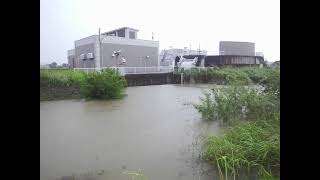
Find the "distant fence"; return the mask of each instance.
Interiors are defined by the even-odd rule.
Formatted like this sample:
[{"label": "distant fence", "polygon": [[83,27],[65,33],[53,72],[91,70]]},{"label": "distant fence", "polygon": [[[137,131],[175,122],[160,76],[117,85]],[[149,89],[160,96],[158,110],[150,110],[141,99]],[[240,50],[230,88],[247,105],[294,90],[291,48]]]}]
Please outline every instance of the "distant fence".
[{"label": "distant fence", "polygon": [[99,71],[105,69],[113,69],[123,75],[130,74],[145,74],[162,73],[169,73],[174,71],[174,69],[173,67],[163,66],[156,66],[152,67],[113,67],[95,68],[75,68],[72,70],[76,71],[80,70],[84,71],[88,73],[94,71]]}]

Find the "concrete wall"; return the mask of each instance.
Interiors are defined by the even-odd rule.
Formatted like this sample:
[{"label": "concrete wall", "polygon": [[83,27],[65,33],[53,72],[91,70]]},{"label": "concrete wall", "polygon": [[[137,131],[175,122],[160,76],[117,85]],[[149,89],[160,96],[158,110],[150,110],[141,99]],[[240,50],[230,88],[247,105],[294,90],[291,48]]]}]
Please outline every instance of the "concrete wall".
[{"label": "concrete wall", "polygon": [[[121,66],[133,67],[142,66],[158,66],[159,62],[158,60],[159,46],[159,42],[155,41],[132,39],[102,35],[101,37],[102,41],[102,54],[103,62],[102,67],[114,66],[118,65],[116,57],[112,57],[113,52],[121,49],[122,50],[118,60],[119,62],[121,59],[121,57],[125,57],[126,61],[126,64]],[[91,68],[100,67],[100,50],[98,36],[94,35],[75,41],[75,45],[73,67],[76,68]],[[93,53],[94,59],[90,59],[81,60],[79,55],[83,54],[87,55],[89,53]],[[71,64],[71,57],[70,62]],[[146,57],[149,56],[149,58]]]},{"label": "concrete wall", "polygon": [[71,68],[74,68],[74,64],[75,54],[75,50],[73,49],[69,50],[67,52],[68,63]]},{"label": "concrete wall", "polygon": [[250,42],[239,42],[225,41],[221,41],[219,45],[219,55],[231,55],[248,56],[255,56],[255,44]]},{"label": "concrete wall", "polygon": [[68,63],[70,67],[70,68],[74,68],[74,66],[75,56],[73,55],[69,56],[68,57]]},{"label": "concrete wall", "polygon": [[75,67],[78,68],[95,68],[95,59],[88,59],[82,60],[80,59],[80,55],[83,54],[87,55],[89,53],[95,53],[94,48],[94,43],[90,44],[87,44],[79,46],[78,45],[75,49]]},{"label": "concrete wall", "polygon": [[[121,57],[125,57],[126,61],[126,65],[120,65],[123,67],[138,67],[145,66],[143,67],[154,66],[158,66],[158,48],[156,47],[149,47],[145,46],[133,45],[117,44],[103,43],[102,46],[102,65],[103,67],[114,66],[118,66],[116,57],[112,57],[113,52],[121,49],[121,55],[120,55],[118,60],[120,61]],[[149,55],[149,59],[145,58]]]}]

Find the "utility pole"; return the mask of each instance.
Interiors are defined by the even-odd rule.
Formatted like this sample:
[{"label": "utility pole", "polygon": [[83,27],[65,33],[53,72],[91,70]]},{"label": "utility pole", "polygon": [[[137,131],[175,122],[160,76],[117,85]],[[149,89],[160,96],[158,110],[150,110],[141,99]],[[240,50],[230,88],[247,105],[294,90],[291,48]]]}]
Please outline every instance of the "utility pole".
[{"label": "utility pole", "polygon": [[100,30],[102,28],[99,28],[99,38],[98,36],[99,40],[99,48],[100,52],[99,50],[100,56],[100,70],[102,67],[102,52],[101,43]]},{"label": "utility pole", "polygon": [[152,31],[152,40],[154,40],[154,33]]}]

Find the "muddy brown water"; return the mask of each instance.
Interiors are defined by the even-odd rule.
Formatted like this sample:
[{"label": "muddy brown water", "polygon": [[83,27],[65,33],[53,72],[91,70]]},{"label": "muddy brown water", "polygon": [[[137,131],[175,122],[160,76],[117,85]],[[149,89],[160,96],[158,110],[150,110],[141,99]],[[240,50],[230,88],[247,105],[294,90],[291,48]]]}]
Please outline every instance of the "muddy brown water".
[{"label": "muddy brown water", "polygon": [[126,91],[127,96],[121,100],[101,101],[68,100],[56,101],[46,101],[40,102],[40,176],[41,180],[61,179],[107,179],[128,180],[129,176],[123,173],[130,170],[141,170],[149,180],[197,180],[216,179],[215,170],[199,159],[201,139],[206,133],[215,134],[219,133],[219,126],[217,122],[206,122],[202,120],[200,114],[192,107],[191,103],[198,103],[203,90],[208,90],[208,85],[157,85],[154,86],[129,87]]}]

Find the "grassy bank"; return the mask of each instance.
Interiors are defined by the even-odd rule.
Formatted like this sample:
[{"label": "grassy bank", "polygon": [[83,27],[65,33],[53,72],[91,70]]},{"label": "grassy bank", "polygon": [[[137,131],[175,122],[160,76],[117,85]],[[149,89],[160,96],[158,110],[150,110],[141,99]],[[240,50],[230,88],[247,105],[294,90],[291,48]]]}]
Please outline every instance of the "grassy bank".
[{"label": "grassy bank", "polygon": [[40,100],[48,100],[71,99],[83,98],[90,99],[112,99],[119,98],[123,96],[124,90],[126,83],[124,78],[120,76],[111,69],[107,69],[102,72],[91,72],[87,73],[80,71],[75,72],[71,70],[40,70]]},{"label": "grassy bank", "polygon": [[225,128],[224,133],[219,136],[209,136],[205,142],[202,157],[217,168],[222,179],[239,179],[242,174],[257,174],[260,179],[270,179],[278,178],[280,173],[280,75],[278,70],[273,73],[261,75],[263,72],[247,69],[242,69],[247,74],[253,73],[249,76],[257,78],[258,84],[262,85],[265,89],[255,89],[242,86],[236,81],[231,83],[230,87],[219,89],[213,89],[202,98],[200,104],[194,105],[197,110],[201,113],[204,120],[214,121],[218,119]]},{"label": "grassy bank", "polygon": [[229,84],[235,82],[244,85],[257,84],[262,82],[269,77],[272,76],[279,74],[279,69],[252,67],[231,68],[225,67],[227,68],[213,69],[199,69],[195,68],[187,69],[179,69],[174,72],[177,74],[183,73],[184,74],[184,78],[186,82],[190,82],[190,79],[193,78],[196,84],[197,83],[204,83],[225,84]]}]

